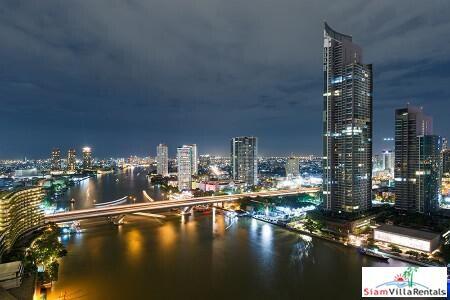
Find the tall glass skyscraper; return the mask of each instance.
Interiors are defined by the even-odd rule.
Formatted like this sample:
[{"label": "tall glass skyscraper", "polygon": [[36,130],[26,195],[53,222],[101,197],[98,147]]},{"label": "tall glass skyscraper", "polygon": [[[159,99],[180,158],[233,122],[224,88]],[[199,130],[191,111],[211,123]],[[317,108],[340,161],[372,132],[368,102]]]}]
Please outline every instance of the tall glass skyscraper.
[{"label": "tall glass skyscraper", "polygon": [[418,211],[417,196],[417,173],[419,166],[419,136],[429,135],[432,134],[432,119],[424,114],[421,108],[410,106],[395,110],[395,167],[394,171],[395,189],[395,208],[407,211]]},{"label": "tall glass skyscraper", "polygon": [[164,176],[168,176],[168,146],[165,144],[159,144],[157,147],[157,154],[156,158],[157,164],[157,174],[160,175]]},{"label": "tall glass skyscraper", "polygon": [[416,192],[417,199],[416,203],[417,207],[417,212],[429,215],[438,210],[441,191],[442,169],[442,163],[441,156],[443,141],[442,137],[434,135],[419,136],[419,160],[418,171],[416,172],[417,184],[417,194]]},{"label": "tall glass skyscraper", "polygon": [[246,182],[246,184],[250,186],[257,185],[258,181],[258,177],[257,154],[258,153],[257,138],[255,137],[236,137],[231,140],[231,154],[232,176],[233,180],[238,180]]},{"label": "tall glass skyscraper", "polygon": [[371,207],[372,146],[372,94],[373,90],[372,73],[372,65],[362,63],[362,51],[360,47],[352,42],[352,36],[338,33],[325,23],[324,33],[323,71],[324,76],[323,99],[323,199],[325,209],[335,212],[360,213]]}]

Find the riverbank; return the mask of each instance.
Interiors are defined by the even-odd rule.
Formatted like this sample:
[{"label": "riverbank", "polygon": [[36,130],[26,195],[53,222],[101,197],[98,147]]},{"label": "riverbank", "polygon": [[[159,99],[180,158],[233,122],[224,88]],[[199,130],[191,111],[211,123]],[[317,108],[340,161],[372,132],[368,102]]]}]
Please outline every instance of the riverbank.
[{"label": "riverbank", "polygon": [[[341,240],[336,238],[328,237],[311,232],[292,227],[288,225],[284,225],[274,222],[267,218],[263,218],[256,216],[250,216],[257,220],[272,224],[273,225],[281,227],[292,232],[303,234],[330,242],[338,244],[347,247],[358,249],[360,247]],[[429,264],[424,262],[418,261],[405,257],[382,251],[378,251],[387,257],[409,263],[420,266],[429,267],[444,266],[446,265],[441,265]]]}]

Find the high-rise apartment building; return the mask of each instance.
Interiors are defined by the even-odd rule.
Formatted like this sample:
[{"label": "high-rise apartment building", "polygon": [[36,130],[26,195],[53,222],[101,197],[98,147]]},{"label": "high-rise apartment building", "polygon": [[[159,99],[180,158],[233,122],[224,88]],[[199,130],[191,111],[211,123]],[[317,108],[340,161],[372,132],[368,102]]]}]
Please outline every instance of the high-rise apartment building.
[{"label": "high-rise apartment building", "polygon": [[417,198],[417,174],[419,167],[419,150],[420,152],[419,136],[432,135],[432,119],[424,114],[421,108],[410,106],[395,110],[395,165],[394,169],[395,191],[395,208],[407,211],[418,211]]},{"label": "high-rise apartment building", "polygon": [[192,186],[192,168],[193,164],[192,159],[193,155],[192,154],[192,147],[188,146],[177,147],[177,155],[178,177],[178,188],[180,191],[187,190],[191,190]]},{"label": "high-rise apartment building", "polygon": [[439,203],[441,192],[442,169],[441,156],[443,141],[441,136],[434,135],[419,136],[419,160],[418,169],[416,172],[416,183],[417,187],[416,196],[416,211],[420,213],[430,214],[436,211],[439,207]]},{"label": "high-rise apartment building", "polygon": [[236,137],[231,140],[231,156],[232,176],[233,180],[238,180],[243,181],[250,186],[257,185],[258,181],[258,168],[257,159],[258,151],[257,138],[245,136],[246,137]]},{"label": "high-rise apartment building", "polygon": [[157,147],[157,155],[156,159],[157,165],[157,174],[160,175],[164,176],[168,176],[169,172],[168,171],[168,146],[165,144],[159,144]]},{"label": "high-rise apartment building", "polygon": [[371,207],[372,145],[372,94],[373,90],[372,77],[372,65],[362,63],[362,49],[353,42],[351,36],[336,32],[325,23],[324,36],[323,70],[324,74],[323,107],[323,201],[325,209],[335,212],[360,213]]},{"label": "high-rise apartment building", "polygon": [[197,175],[198,173],[198,152],[197,145],[195,144],[189,144],[187,145],[183,145],[183,147],[191,147],[192,151],[191,150],[192,156],[192,175]]},{"label": "high-rise apartment building", "polygon": [[288,158],[287,159],[285,169],[286,173],[286,177],[290,178],[297,177],[300,175],[299,168],[299,158],[297,157],[290,157]]},{"label": "high-rise apartment building", "polygon": [[71,172],[75,172],[76,170],[76,150],[74,149],[70,149],[68,150],[67,159],[67,171]]},{"label": "high-rise apartment building", "polygon": [[51,170],[54,171],[60,171],[61,169],[61,153],[59,148],[55,148],[52,150],[51,157]]},{"label": "high-rise apartment building", "polygon": [[90,147],[84,147],[82,150],[83,159],[82,166],[84,170],[90,170],[92,167],[92,151]]}]

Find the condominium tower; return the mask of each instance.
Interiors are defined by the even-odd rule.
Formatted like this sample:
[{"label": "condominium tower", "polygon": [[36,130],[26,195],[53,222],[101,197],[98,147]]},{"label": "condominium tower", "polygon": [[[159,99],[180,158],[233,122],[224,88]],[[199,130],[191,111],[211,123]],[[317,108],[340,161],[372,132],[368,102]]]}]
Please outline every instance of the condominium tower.
[{"label": "condominium tower", "polygon": [[51,170],[54,171],[60,171],[61,169],[61,153],[59,148],[55,148],[52,150],[51,157]]},{"label": "condominium tower", "polygon": [[92,151],[90,147],[84,147],[82,150],[83,157],[83,161],[82,165],[84,170],[88,170],[92,168]]},{"label": "condominium tower", "polygon": [[257,137],[252,137],[245,136],[243,137],[236,137],[231,140],[231,156],[232,176],[233,180],[238,180],[243,181],[250,186],[257,185],[258,181],[258,177],[257,152],[258,154]]},{"label": "condominium tower", "polygon": [[193,164],[192,159],[192,147],[188,146],[177,147],[177,156],[178,178],[178,188],[180,191],[187,190],[191,190],[192,186],[192,168]]},{"label": "condominium tower", "polygon": [[160,175],[164,176],[168,176],[169,172],[168,171],[168,146],[165,144],[159,144],[157,147],[157,155],[156,159],[157,163],[157,174]]},{"label": "condominium tower", "polygon": [[361,48],[353,42],[351,36],[336,32],[325,23],[324,27],[323,72],[324,77],[323,96],[323,201],[325,209],[335,212],[359,213],[371,208],[372,145],[372,94],[373,90],[372,77],[372,64],[363,64]]},{"label": "condominium tower", "polygon": [[74,149],[70,149],[68,150],[67,161],[67,170],[70,172],[75,172],[76,170],[76,150]]}]

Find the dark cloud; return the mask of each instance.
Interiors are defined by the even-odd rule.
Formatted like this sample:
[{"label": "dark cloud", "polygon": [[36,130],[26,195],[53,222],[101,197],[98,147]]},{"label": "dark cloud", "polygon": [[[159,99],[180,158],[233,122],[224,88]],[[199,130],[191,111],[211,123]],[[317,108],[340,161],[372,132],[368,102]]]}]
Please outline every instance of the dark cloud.
[{"label": "dark cloud", "polygon": [[435,128],[441,135],[448,135],[450,120],[446,115],[449,109],[450,49],[449,1],[368,1],[228,0],[153,0],[33,1],[0,1],[0,85],[1,113],[0,124],[8,138],[0,146],[0,157],[14,157],[18,155],[45,156],[53,145],[65,148],[91,144],[99,155],[154,154],[156,143],[167,142],[172,148],[181,143],[199,143],[201,152],[212,151],[227,153],[229,138],[236,135],[254,134],[260,137],[261,152],[265,154],[320,153],[321,146],[322,72],[322,21],[327,20],[336,30],[351,34],[364,50],[365,62],[374,64],[375,80],[375,143],[385,135],[392,136],[393,109],[408,102],[424,106],[435,118]]}]

